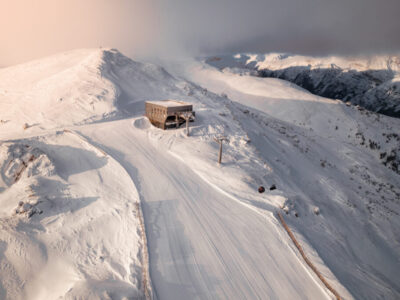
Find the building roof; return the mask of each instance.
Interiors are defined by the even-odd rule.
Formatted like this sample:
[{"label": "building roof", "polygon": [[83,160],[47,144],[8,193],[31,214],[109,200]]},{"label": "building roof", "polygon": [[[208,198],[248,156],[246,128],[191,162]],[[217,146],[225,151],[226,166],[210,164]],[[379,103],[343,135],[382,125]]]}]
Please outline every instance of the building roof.
[{"label": "building roof", "polygon": [[183,102],[184,101],[172,100],[161,100],[157,101],[146,101],[146,103],[148,103],[165,107],[170,107],[185,106],[192,105],[191,103]]}]

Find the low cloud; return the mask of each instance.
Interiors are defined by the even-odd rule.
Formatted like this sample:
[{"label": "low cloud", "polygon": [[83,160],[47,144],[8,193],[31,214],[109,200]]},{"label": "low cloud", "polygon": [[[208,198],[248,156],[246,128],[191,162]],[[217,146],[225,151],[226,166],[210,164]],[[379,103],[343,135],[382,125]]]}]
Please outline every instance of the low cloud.
[{"label": "low cloud", "polygon": [[0,0],[0,65],[9,65],[58,52],[78,48],[106,46],[115,47],[132,57],[199,55],[227,52],[263,52],[278,51],[314,55],[337,54],[356,54],[372,52],[388,52],[400,50],[400,36],[397,32],[400,28],[400,0],[338,0],[334,1],[314,0],[206,0],[199,1],[189,0],[40,0],[33,1],[19,0]]},{"label": "low cloud", "polygon": [[356,54],[368,52],[387,52],[400,50],[400,36],[397,32],[400,28],[400,0],[337,0],[333,1],[315,0],[254,0],[250,1],[228,0],[207,0],[199,1],[172,0],[164,2],[165,23],[168,29],[166,34],[179,45],[183,45],[190,52],[233,52],[250,51],[261,52],[280,51],[305,54],[314,54],[321,55],[338,53],[342,54]]}]

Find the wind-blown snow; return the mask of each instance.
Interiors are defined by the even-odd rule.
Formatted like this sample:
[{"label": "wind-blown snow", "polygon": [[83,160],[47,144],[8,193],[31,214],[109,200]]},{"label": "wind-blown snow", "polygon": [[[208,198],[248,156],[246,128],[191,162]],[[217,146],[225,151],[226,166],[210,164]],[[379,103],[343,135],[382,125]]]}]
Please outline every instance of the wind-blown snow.
[{"label": "wind-blown snow", "polygon": [[[312,261],[344,299],[396,299],[399,295],[399,246],[400,180],[397,154],[399,150],[399,121],[314,95],[290,83],[276,79],[258,78],[215,69],[195,61],[166,64],[171,73],[158,66],[132,61],[115,50],[75,50],[31,63],[0,70],[0,108],[0,142],[0,227],[0,297],[6,299],[91,298],[95,299],[154,298],[166,299],[227,298],[328,299],[333,297],[304,262],[277,219],[275,213],[282,208],[286,219]],[[184,129],[163,131],[153,127],[144,116],[144,100],[174,99],[192,103],[197,115],[187,138]],[[213,141],[215,136],[227,136],[221,165],[216,164],[218,144]],[[143,213],[147,245],[144,240],[140,221],[141,209]],[[262,195],[256,191],[261,184],[268,190]],[[278,189],[271,191],[267,188],[274,184]]]}]

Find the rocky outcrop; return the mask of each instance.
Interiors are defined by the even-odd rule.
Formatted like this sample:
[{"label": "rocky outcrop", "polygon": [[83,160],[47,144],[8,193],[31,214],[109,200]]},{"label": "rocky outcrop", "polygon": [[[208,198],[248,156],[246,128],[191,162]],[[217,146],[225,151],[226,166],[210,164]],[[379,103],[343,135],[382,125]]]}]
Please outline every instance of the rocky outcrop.
[{"label": "rocky outcrop", "polygon": [[283,79],[294,83],[317,95],[333,99],[339,99],[365,108],[372,111],[377,112],[394,117],[400,118],[400,82],[394,81],[396,73],[390,70],[369,70],[365,71],[345,70],[336,67],[312,69],[311,67],[290,67],[279,70],[270,70],[266,69],[258,70],[256,75],[262,77],[270,77]]}]

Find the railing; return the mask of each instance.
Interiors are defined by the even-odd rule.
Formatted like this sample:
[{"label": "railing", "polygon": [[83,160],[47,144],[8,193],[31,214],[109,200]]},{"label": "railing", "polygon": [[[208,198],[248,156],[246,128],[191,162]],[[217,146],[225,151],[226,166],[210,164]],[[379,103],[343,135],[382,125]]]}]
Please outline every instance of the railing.
[{"label": "railing", "polygon": [[332,292],[335,296],[337,300],[341,300],[342,299],[338,292],[331,286],[323,276],[309,259],[306,255],[301,246],[295,237],[291,230],[286,223],[281,213],[278,211],[277,213],[281,223],[290,237],[296,247],[299,251],[302,257],[307,264],[314,272],[317,276],[330,292]]}]

